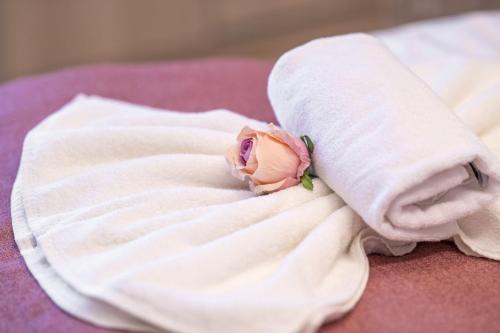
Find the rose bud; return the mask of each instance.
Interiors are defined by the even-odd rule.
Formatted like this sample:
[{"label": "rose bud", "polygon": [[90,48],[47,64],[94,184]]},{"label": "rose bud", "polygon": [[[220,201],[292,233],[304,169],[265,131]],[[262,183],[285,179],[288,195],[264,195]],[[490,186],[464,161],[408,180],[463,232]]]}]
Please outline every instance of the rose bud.
[{"label": "rose bud", "polygon": [[[252,129],[248,127],[244,127],[239,134],[237,138],[237,144],[231,147],[226,154],[226,160],[230,164],[232,175],[242,180],[248,180],[250,189],[258,195],[278,191],[299,184],[303,175],[310,166],[311,162],[307,146],[301,139],[295,137],[289,133],[269,123],[269,131],[265,132]],[[310,183],[310,179],[307,173],[307,177]],[[312,190],[312,181],[310,187]]]}]

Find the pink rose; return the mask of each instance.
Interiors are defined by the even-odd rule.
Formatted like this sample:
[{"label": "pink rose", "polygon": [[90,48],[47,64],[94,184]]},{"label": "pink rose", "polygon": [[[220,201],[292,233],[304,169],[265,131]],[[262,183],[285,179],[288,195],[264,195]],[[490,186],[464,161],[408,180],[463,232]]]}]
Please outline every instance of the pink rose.
[{"label": "pink rose", "polygon": [[237,144],[231,147],[226,154],[226,159],[231,167],[232,175],[242,180],[249,180],[250,189],[257,194],[262,194],[274,192],[280,190],[296,185],[301,182],[301,178],[309,167],[311,163],[307,146],[301,139],[295,137],[289,133],[269,123],[269,131],[265,132],[252,129],[248,127],[244,127],[239,134],[237,138]]}]

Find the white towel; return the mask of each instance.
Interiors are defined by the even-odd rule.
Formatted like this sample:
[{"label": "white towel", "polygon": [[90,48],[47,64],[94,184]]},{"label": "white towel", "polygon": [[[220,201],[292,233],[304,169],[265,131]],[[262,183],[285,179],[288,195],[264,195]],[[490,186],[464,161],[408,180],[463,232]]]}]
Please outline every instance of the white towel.
[{"label": "white towel", "polygon": [[370,229],[344,202],[317,178],[314,193],[298,186],[270,195],[256,197],[245,184],[231,176],[223,155],[244,125],[261,128],[264,124],[227,111],[220,110],[195,114],[168,112],[101,98],[80,96],[30,132],[25,141],[22,160],[12,197],[14,230],[17,242],[32,272],[55,302],[75,315],[103,326],[153,331],[168,330],[183,332],[313,332],[325,319],[334,319],[351,308],[362,294],[368,275],[367,253],[378,252],[390,255],[402,255],[412,250],[416,244],[384,240]]},{"label": "white towel", "polygon": [[[222,110],[193,114],[171,112],[95,97],[80,96],[31,131],[25,141],[21,164],[12,195],[12,217],[16,241],[30,270],[54,302],[76,316],[102,326],[145,331],[214,332],[313,332],[325,321],[334,320],[353,307],[362,294],[368,278],[368,254],[404,255],[414,248],[415,242],[401,242],[384,239],[365,224],[360,217],[319,179],[314,180],[315,190],[311,192],[299,186],[256,198],[244,184],[232,177],[224,159],[224,153],[244,125],[260,128],[262,123]],[[455,241],[465,253],[500,259],[500,224],[495,210],[482,212],[455,235]],[[494,144],[500,143],[500,122],[490,140]]]},{"label": "white towel", "polygon": [[312,163],[318,176],[345,200],[376,231],[391,239],[415,241],[448,239],[458,232],[457,220],[476,212],[497,197],[500,192],[499,166],[497,160],[472,131],[465,126],[427,85],[397,60],[379,40],[366,34],[353,34],[315,40],[288,52],[279,59],[271,73],[268,88],[270,100],[281,125],[297,135],[308,134],[316,145]]},{"label": "white towel", "polygon": [[[317,178],[313,194],[298,186],[281,192],[256,198],[240,183],[231,177],[222,154],[243,125],[262,126],[259,122],[224,111],[195,114],[182,114],[99,98],[81,96],[50,117],[31,132],[26,139],[21,164],[12,195],[12,217],[16,241],[29,268],[53,301],[74,315],[102,326],[144,331],[219,332],[313,332],[323,321],[334,320],[352,308],[363,292],[368,274],[366,253],[381,252],[387,255],[401,255],[411,251],[416,243],[391,241],[377,234]],[[431,63],[411,68],[421,74],[496,155],[500,157],[500,129],[498,85],[500,81],[500,63],[472,63]],[[458,222],[458,232],[453,238],[463,252],[500,260],[500,206],[500,201]],[[445,40],[446,48],[459,40]]]}]

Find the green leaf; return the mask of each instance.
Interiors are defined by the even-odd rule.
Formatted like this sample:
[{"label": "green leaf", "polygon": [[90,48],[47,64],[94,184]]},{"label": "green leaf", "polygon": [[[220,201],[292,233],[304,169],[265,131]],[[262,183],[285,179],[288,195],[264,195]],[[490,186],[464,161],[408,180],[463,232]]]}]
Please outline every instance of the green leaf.
[{"label": "green leaf", "polygon": [[312,191],[313,189],[313,183],[308,171],[307,169],[306,171],[300,179],[301,180],[301,184],[308,190]]},{"label": "green leaf", "polygon": [[310,156],[311,156],[314,150],[314,144],[311,139],[306,135],[304,135],[300,137],[301,139],[305,144],[308,150]]}]

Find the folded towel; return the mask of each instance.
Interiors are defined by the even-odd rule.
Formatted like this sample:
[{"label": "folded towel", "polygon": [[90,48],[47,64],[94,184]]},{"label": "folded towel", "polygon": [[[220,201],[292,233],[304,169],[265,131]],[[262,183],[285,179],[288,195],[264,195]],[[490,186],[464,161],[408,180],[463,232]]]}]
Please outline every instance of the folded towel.
[{"label": "folded towel", "polygon": [[[361,296],[368,278],[368,254],[402,255],[412,251],[416,243],[387,240],[367,226],[360,217],[319,179],[315,179],[313,193],[298,185],[270,195],[255,197],[242,182],[232,177],[223,155],[243,126],[262,127],[263,123],[223,110],[191,114],[164,111],[96,97],[80,96],[32,130],[26,138],[20,167],[12,195],[12,219],[16,241],[29,268],[50,297],[65,310],[81,318],[102,326],[142,331],[213,332],[314,332],[323,322],[336,319],[353,307]],[[495,211],[486,211],[473,217],[453,238],[464,253],[500,259],[500,232],[500,223]],[[500,123],[489,140],[494,143],[500,142]]]},{"label": "folded towel", "polygon": [[12,213],[15,238],[28,266],[42,286],[57,304],[77,316],[103,326],[145,331],[206,332],[312,332],[326,320],[336,318],[352,308],[363,292],[368,276],[367,253],[379,252],[389,255],[402,255],[412,250],[416,244],[385,240],[364,224],[358,215],[317,178],[314,193],[298,186],[269,195],[257,197],[242,182],[232,176],[223,155],[243,126],[263,129],[266,124],[223,110],[192,114],[164,111],[96,97],[80,96],[31,131],[25,141],[21,164],[12,195]]},{"label": "folded towel", "polygon": [[363,33],[315,40],[288,52],[279,59],[271,73],[268,89],[270,100],[281,126],[297,135],[308,134],[315,143],[313,162],[317,175],[346,201],[375,230],[388,238],[402,240],[436,240],[449,238],[457,233],[457,219],[470,215],[492,201],[500,192],[499,165],[493,155],[481,142],[476,135],[463,124],[428,86],[397,60],[379,40]]}]

